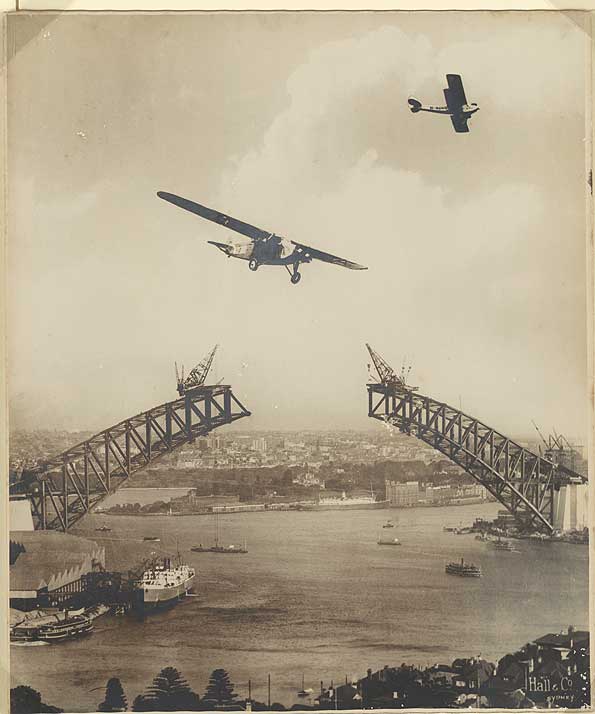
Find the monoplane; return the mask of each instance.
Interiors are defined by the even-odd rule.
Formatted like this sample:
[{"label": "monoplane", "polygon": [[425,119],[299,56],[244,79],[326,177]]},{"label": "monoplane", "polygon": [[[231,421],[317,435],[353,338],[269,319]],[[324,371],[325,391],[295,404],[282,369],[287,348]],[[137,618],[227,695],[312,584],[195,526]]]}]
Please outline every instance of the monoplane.
[{"label": "monoplane", "polygon": [[460,75],[454,74],[447,74],[446,76],[448,87],[444,89],[444,93],[446,102],[446,106],[425,106],[418,100],[414,98],[409,98],[408,101],[411,111],[415,113],[422,111],[433,113],[449,115],[456,133],[465,133],[469,132],[468,119],[480,109],[476,103],[468,104]]},{"label": "monoplane", "polygon": [[354,270],[366,270],[366,267],[337,256],[322,251],[261,229],[227,215],[171,193],[158,191],[158,197],[208,220],[248,237],[250,242],[224,242],[208,241],[208,243],[215,246],[227,256],[248,261],[249,270],[255,271],[262,265],[284,266],[291,277],[291,283],[296,284],[301,280],[299,265],[318,260]]}]

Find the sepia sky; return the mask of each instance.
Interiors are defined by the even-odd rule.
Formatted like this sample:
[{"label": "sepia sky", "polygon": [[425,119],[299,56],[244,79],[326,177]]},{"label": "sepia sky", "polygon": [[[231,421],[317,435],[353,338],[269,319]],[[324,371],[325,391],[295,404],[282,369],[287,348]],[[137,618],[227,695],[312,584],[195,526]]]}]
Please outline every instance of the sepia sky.
[{"label": "sepia sky", "polygon": [[[241,428],[366,428],[372,425],[367,416],[367,341],[396,368],[412,363],[411,381],[424,393],[457,406],[510,435],[532,433],[531,421],[578,439],[586,437],[585,142],[585,42],[577,16],[515,13],[413,13],[18,16],[9,18],[9,380],[12,428],[100,429],[175,396],[174,359],[190,368],[217,342],[221,345],[213,376],[226,380],[253,415]],[[252,274],[244,261],[229,260],[205,241],[225,241],[234,234],[157,199],[157,190],[176,193],[276,233],[369,266],[360,273],[316,262],[302,267],[302,282],[294,287],[283,268],[262,267]],[[442,105],[446,73],[462,73],[468,100],[480,104],[467,135],[454,134],[449,118],[408,112],[407,96]]]}]

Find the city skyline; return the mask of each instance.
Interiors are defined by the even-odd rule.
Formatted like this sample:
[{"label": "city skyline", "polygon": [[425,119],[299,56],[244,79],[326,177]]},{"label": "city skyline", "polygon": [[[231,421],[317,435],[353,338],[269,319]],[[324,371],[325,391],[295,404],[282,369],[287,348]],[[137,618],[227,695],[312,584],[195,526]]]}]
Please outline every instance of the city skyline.
[{"label": "city skyline", "polygon": [[[174,361],[194,364],[218,341],[221,345],[212,376],[225,379],[250,411],[254,428],[366,428],[367,341],[398,370],[402,361],[413,364],[411,379],[424,392],[463,410],[504,433],[530,433],[533,418],[546,433],[554,428],[584,442],[587,431],[586,285],[584,271],[584,56],[579,17],[510,14],[421,17],[411,14],[267,15],[136,18],[117,17],[13,17],[10,22],[9,119],[10,166],[9,265],[9,382],[13,428],[57,426],[98,430],[175,396]],[[224,260],[205,240],[228,240],[226,231],[163,204],[155,191],[171,190],[276,232],[369,265],[361,275],[326,265],[306,265],[300,286],[290,286],[282,270],[249,272],[242,263]],[[441,91],[446,70],[462,72],[470,99],[482,105],[469,135],[457,136],[446,123],[408,113],[407,95],[431,98]]]}]

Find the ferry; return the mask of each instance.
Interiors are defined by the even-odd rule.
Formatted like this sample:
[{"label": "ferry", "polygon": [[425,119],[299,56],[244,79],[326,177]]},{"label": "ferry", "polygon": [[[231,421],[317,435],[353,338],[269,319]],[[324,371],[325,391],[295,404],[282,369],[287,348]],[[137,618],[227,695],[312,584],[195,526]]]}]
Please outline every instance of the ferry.
[{"label": "ferry", "polygon": [[460,562],[452,562],[447,564],[444,571],[448,574],[464,577],[481,577],[481,568],[473,564],[466,564],[462,557]]},{"label": "ferry", "polygon": [[67,640],[90,634],[94,628],[91,619],[83,615],[77,615],[59,622],[43,625],[39,629],[37,635],[38,640],[49,642]]},{"label": "ferry", "polygon": [[514,546],[510,541],[499,539],[492,542],[493,547],[498,550],[507,551],[514,551]]},{"label": "ferry", "polygon": [[398,538],[382,538],[377,541],[378,545],[383,545],[396,546],[401,545],[401,543]]},{"label": "ferry", "polygon": [[10,638],[11,642],[31,642],[40,641],[49,643],[74,639],[91,633],[93,629],[92,619],[84,615],[75,615],[53,622],[47,622],[43,624],[22,624],[13,628],[10,634]]},{"label": "ferry", "polygon": [[182,563],[173,566],[169,557],[161,560],[155,560],[144,572],[136,583],[135,590],[137,604],[146,607],[154,607],[172,604],[186,595],[193,587],[196,574],[194,568]]}]

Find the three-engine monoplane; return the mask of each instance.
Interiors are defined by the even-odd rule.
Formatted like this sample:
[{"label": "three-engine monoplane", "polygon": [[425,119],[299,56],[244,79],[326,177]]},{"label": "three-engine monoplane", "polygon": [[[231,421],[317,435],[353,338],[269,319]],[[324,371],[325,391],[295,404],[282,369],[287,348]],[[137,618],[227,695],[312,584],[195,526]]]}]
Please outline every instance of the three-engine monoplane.
[{"label": "three-engine monoplane", "polygon": [[456,133],[465,133],[469,132],[468,119],[480,109],[476,103],[468,104],[460,75],[452,74],[447,74],[446,77],[448,83],[448,87],[444,89],[444,93],[446,102],[446,106],[425,106],[418,100],[410,97],[408,101],[411,111],[415,113],[423,111],[433,113],[449,115]]},{"label": "three-engine monoplane", "polygon": [[248,261],[249,269],[255,272],[260,265],[284,266],[291,277],[291,283],[296,284],[302,279],[299,270],[300,264],[318,260],[354,270],[366,270],[366,267],[350,261],[263,230],[244,222],[171,193],[159,191],[157,195],[168,202],[245,236],[249,238],[250,242],[223,242],[207,241],[228,256]]}]

